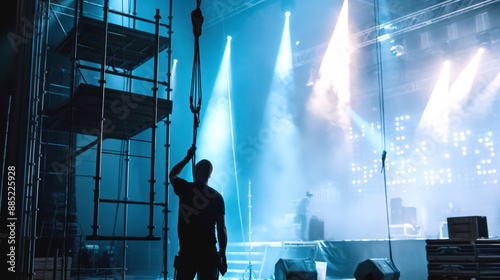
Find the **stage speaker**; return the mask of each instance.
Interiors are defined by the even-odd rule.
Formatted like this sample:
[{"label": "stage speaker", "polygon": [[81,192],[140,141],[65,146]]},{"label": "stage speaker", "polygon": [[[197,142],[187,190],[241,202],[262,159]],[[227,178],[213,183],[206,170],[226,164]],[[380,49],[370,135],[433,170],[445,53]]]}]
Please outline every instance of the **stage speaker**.
[{"label": "stage speaker", "polygon": [[399,280],[400,272],[394,264],[390,260],[381,258],[374,258],[372,259],[368,259],[362,262],[358,265],[354,274],[356,280]]},{"label": "stage speaker", "polygon": [[319,240],[324,240],[324,221],[315,216],[314,216],[310,218],[309,227],[309,234],[308,238],[310,241]]},{"label": "stage speaker", "polygon": [[317,280],[318,275],[316,268],[316,263],[311,259],[279,259],[275,266],[275,280]]}]

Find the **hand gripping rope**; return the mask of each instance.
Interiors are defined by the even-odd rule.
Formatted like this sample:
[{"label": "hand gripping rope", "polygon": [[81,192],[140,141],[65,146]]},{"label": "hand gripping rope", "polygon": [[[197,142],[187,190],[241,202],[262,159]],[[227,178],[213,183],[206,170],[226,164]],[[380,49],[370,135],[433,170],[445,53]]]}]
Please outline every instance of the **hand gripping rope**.
[{"label": "hand gripping rope", "polygon": [[[200,120],[200,115],[202,99],[201,72],[200,58],[199,43],[199,38],[202,32],[202,26],[204,19],[200,8],[201,4],[201,0],[196,0],[196,8],[191,14],[191,18],[193,26],[193,32],[195,40],[194,45],[194,59],[193,63],[192,76],[190,96],[190,108],[192,113],[194,117],[193,128],[193,147],[196,147],[197,134],[197,130],[199,126]],[[192,163],[193,179],[194,177],[194,169],[196,160],[194,155],[192,159]]]},{"label": "hand gripping rope", "polygon": [[[193,114],[194,119],[193,126],[193,142],[192,147],[196,147],[197,131],[200,121],[200,115],[202,99],[201,74],[199,45],[199,38],[202,32],[202,26],[204,19],[200,8],[201,4],[201,0],[196,0],[196,9],[192,11],[191,16],[193,27],[193,33],[195,38],[194,47],[194,59],[193,63],[191,87],[189,100],[190,102],[190,109]],[[177,275],[178,267],[183,265],[179,263],[179,258],[177,255],[174,260],[174,279],[177,280]],[[194,180],[195,159],[195,155],[192,156],[192,166],[193,178]]]}]

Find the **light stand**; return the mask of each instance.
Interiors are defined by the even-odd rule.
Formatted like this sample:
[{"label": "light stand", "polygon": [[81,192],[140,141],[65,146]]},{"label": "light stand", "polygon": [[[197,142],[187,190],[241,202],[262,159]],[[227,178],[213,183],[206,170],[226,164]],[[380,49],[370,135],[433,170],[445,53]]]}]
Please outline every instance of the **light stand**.
[{"label": "light stand", "polygon": [[248,280],[252,280],[253,272],[252,268],[251,255],[252,247],[251,238],[252,234],[251,227],[251,207],[252,209],[251,202],[251,182],[249,179],[248,192],[248,201],[249,215],[248,213],[249,219],[248,218],[249,228],[249,232],[248,230],[249,237],[249,241],[248,258],[248,262],[249,262],[244,272],[243,271],[242,279],[244,279],[245,274],[248,270],[249,276]]}]

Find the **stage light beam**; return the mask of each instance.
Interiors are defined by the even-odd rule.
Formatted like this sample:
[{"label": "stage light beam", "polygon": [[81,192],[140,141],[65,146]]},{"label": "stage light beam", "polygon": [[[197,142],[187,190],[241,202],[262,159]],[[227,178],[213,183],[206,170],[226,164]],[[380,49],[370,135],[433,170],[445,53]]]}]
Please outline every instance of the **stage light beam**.
[{"label": "stage light beam", "polygon": [[431,136],[435,139],[441,141],[446,141],[448,136],[449,129],[448,116],[449,109],[448,108],[449,101],[448,100],[450,76],[450,62],[446,61],[436,84],[425,108],[421,118],[417,126],[417,133],[423,137],[426,136]]},{"label": "stage light beam", "polygon": [[480,48],[475,56],[472,60],[456,79],[450,87],[450,97],[449,101],[450,105],[450,109],[456,112],[461,111],[464,104],[468,98],[470,94],[478,69],[481,58],[484,52],[484,48]]},{"label": "stage light beam", "polygon": [[171,97],[172,100],[175,93],[176,81],[177,76],[176,76],[178,60],[177,59],[173,59],[173,62],[171,72],[171,81],[170,79],[172,92]]},{"label": "stage light beam", "polygon": [[[268,201],[266,201],[267,207],[261,208],[262,214],[274,213],[274,218],[283,217],[286,213],[284,212],[290,200],[294,199],[303,193],[296,190],[302,186],[301,174],[299,167],[299,134],[290,111],[290,96],[293,96],[295,90],[293,78],[293,63],[292,46],[290,37],[289,18],[287,15],[285,22],[280,45],[277,56],[269,94],[267,98],[262,125],[259,135],[266,135],[265,139],[266,146],[260,158],[260,168],[258,171],[258,177],[256,185],[265,185],[272,181],[273,186],[266,191]],[[273,216],[268,218],[272,220]]]},{"label": "stage light beam", "polygon": [[421,135],[429,136],[438,141],[446,142],[448,138],[450,122],[450,117],[454,117],[463,115],[464,106],[469,97],[479,66],[480,61],[485,49],[481,48],[467,66],[460,74],[450,86],[450,62],[445,62],[445,66],[429,100],[417,127],[417,132]]},{"label": "stage light beam", "polygon": [[211,184],[215,186],[220,191],[231,182],[227,172],[226,167],[231,161],[231,144],[229,91],[231,90],[231,67],[230,63],[231,49],[231,40],[228,38],[224,53],[212,92],[205,114],[201,122],[198,144],[197,157],[201,159],[205,158],[210,160],[215,168],[211,178]]},{"label": "stage light beam", "polygon": [[348,0],[345,0],[327,49],[320,67],[318,78],[314,85],[312,95],[308,102],[307,107],[309,112],[319,118],[329,121],[332,125],[347,129],[350,125],[350,108],[351,104],[350,85],[350,55],[351,47],[349,38],[348,23]]}]

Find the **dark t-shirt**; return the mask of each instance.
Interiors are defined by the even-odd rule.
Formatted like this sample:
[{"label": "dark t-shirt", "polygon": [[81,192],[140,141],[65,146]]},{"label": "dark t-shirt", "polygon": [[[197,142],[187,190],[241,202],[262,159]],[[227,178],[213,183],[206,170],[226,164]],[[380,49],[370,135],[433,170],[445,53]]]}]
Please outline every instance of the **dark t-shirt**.
[{"label": "dark t-shirt", "polygon": [[192,183],[180,178],[176,178],[172,183],[175,194],[179,196],[178,236],[181,250],[199,250],[202,248],[210,249],[215,247],[216,243],[215,228],[217,216],[225,214],[225,207],[223,198],[217,191],[210,187],[200,183]]},{"label": "dark t-shirt", "polygon": [[297,208],[297,214],[300,215],[306,215],[309,206],[309,202],[310,202],[309,198],[305,197],[300,202]]}]

